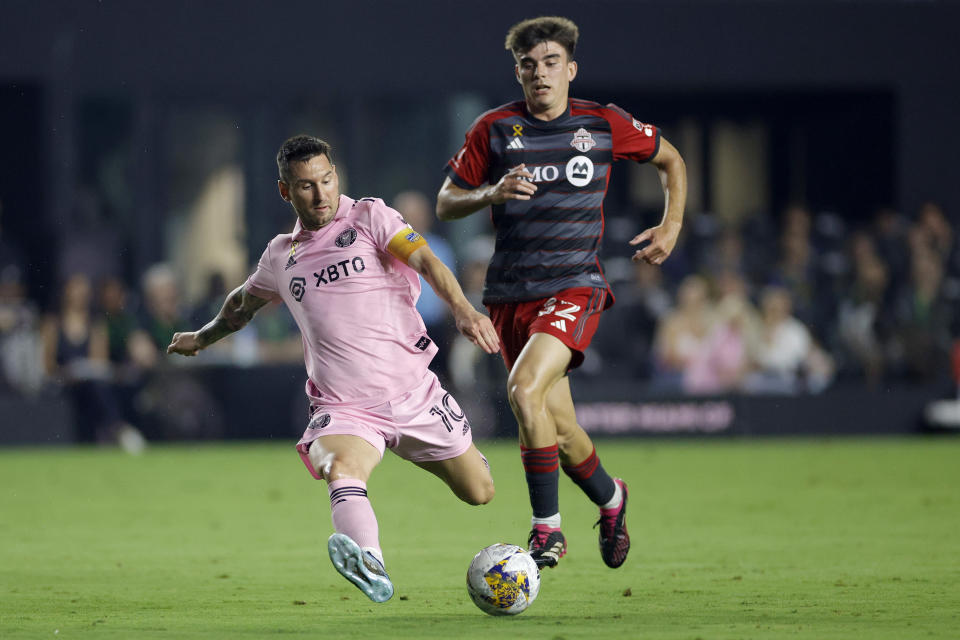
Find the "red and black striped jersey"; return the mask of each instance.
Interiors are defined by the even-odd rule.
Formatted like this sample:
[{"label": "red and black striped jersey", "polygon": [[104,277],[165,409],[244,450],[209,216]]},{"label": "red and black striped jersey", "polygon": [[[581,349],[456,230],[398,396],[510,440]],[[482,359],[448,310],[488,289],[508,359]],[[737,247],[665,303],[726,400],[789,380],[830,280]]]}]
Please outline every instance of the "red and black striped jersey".
[{"label": "red and black striped jersey", "polygon": [[657,154],[661,134],[657,127],[639,121],[619,107],[570,98],[567,112],[550,122],[531,117],[523,100],[506,104],[482,114],[467,131],[465,143],[444,169],[455,185],[468,189],[495,183],[514,166],[525,164],[538,188],[531,200],[508,200],[502,205],[492,205],[492,218],[496,231],[496,250],[488,268],[483,302],[487,304],[524,301],[550,297],[562,289],[587,286],[609,289],[598,256],[603,230],[603,201],[607,191],[612,162],[624,158],[645,163]]}]

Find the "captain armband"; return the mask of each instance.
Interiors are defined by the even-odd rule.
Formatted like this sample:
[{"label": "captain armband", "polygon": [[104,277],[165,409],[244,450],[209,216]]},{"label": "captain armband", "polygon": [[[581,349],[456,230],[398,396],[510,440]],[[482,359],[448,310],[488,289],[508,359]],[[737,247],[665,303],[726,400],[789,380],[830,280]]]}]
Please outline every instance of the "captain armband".
[{"label": "captain armband", "polygon": [[392,255],[406,264],[410,256],[418,249],[427,245],[426,240],[417,232],[408,226],[407,228],[397,233],[390,241],[387,248]]}]

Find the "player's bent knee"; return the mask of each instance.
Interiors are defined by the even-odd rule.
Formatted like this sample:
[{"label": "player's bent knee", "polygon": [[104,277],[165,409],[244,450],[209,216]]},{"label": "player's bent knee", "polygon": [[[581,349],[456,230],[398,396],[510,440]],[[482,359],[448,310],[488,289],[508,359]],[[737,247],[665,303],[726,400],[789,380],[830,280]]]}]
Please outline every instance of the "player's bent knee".
[{"label": "player's bent knee", "polygon": [[531,411],[535,411],[537,407],[543,404],[545,397],[543,391],[536,386],[532,380],[521,378],[515,379],[511,378],[508,382],[508,400],[513,407],[525,412]]},{"label": "player's bent knee", "polygon": [[458,496],[465,502],[473,506],[479,506],[489,503],[493,498],[495,494],[495,489],[492,478],[482,483],[475,483],[468,488],[464,495]]},{"label": "player's bent knee", "polygon": [[321,465],[317,468],[320,473],[328,483],[338,480],[347,478],[358,479],[365,482],[367,478],[367,474],[362,466],[354,461],[337,455],[333,455],[326,458]]}]

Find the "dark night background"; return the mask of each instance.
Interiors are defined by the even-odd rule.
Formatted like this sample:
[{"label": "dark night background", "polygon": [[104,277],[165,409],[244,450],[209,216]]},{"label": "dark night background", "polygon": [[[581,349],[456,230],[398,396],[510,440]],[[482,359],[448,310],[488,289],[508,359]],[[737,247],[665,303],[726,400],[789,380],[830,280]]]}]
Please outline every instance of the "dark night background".
[{"label": "dark night background", "polygon": [[[22,255],[24,290],[41,312],[55,307],[62,281],[75,271],[120,277],[133,291],[151,264],[173,264],[188,303],[201,304],[208,279],[220,272],[231,287],[246,275],[268,239],[291,225],[290,209],[276,196],[274,152],[285,137],[305,131],[332,141],[349,196],[392,196],[413,188],[433,198],[442,181],[442,168],[479,112],[521,96],[503,40],[507,27],[528,16],[567,15],[581,27],[573,96],[618,104],[644,121],[657,124],[688,160],[691,220],[716,219],[748,226],[776,227],[787,205],[798,202],[841,221],[848,231],[867,227],[879,209],[892,209],[911,220],[925,201],[938,203],[955,230],[960,222],[956,151],[960,146],[959,4],[933,1],[752,1],[485,3],[415,2],[199,2],[35,1],[5,0],[0,12],[0,239]],[[628,231],[658,215],[660,193],[626,167],[617,167],[607,203],[608,250],[616,254],[618,219]],[[461,225],[437,225],[461,258],[483,226],[482,216]]]}]

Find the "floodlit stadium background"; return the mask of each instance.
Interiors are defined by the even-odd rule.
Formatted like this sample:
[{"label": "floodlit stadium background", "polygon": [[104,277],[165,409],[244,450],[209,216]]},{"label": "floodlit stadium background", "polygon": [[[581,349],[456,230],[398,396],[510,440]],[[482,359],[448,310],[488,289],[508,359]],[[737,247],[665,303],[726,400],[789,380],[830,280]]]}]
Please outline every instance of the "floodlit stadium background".
[{"label": "floodlit stadium background", "polygon": [[[685,240],[661,272],[634,272],[625,240],[657,219],[662,196],[653,168],[617,165],[606,205],[605,263],[618,302],[601,323],[600,338],[573,382],[584,426],[597,434],[897,433],[956,428],[958,305],[960,298],[960,182],[956,178],[960,101],[958,6],[935,2],[559,2],[548,11],[573,18],[582,29],[572,96],[616,104],[661,128],[686,159],[690,183]],[[345,194],[394,200],[403,191],[421,192],[431,204],[443,177],[441,170],[477,114],[520,96],[502,39],[509,25],[536,12],[511,3],[137,2],[13,2],[0,6],[0,443],[58,443],[109,438],[42,357],[44,339],[67,283],[90,279],[93,317],[105,319],[101,291],[113,281],[113,352],[110,369],[83,373],[108,382],[115,410],[150,439],[297,438],[306,416],[298,338],[283,309],[265,310],[250,328],[190,362],[161,354],[171,330],[198,328],[215,313],[226,291],[242,282],[270,237],[293,226],[293,214],[276,194],[274,154],[283,138],[306,131],[332,142]],[[750,305],[758,305],[768,284],[783,285],[818,348],[784,382],[755,369],[738,379],[700,387],[659,358],[654,338],[692,274],[705,275],[708,299],[687,316],[712,327],[730,306],[719,304],[722,292],[744,286]],[[480,436],[511,434],[516,429],[503,398],[503,366],[442,335],[442,317],[435,337],[447,347],[441,368]],[[470,295],[475,297],[489,247],[487,215],[481,212],[464,221],[433,225]]]}]

